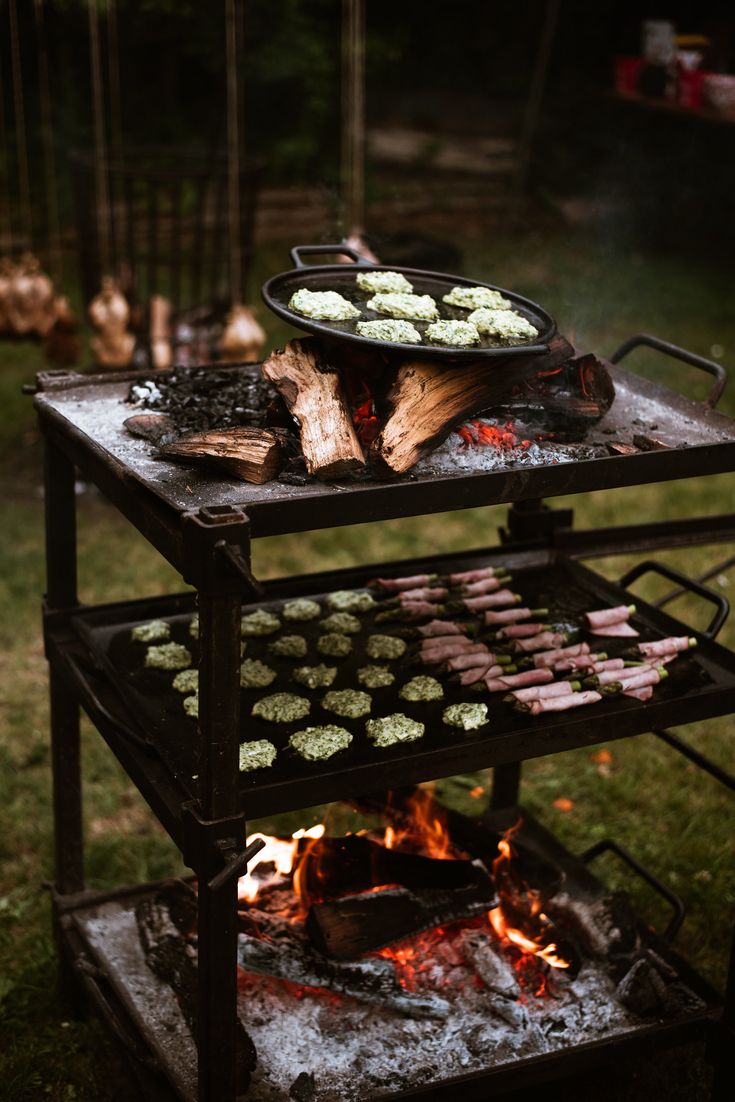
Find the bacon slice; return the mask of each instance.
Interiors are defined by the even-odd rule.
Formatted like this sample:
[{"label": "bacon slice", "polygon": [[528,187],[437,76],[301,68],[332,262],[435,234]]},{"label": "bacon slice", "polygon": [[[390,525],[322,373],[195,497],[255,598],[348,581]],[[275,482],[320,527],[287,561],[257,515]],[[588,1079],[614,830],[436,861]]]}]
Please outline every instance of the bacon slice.
[{"label": "bacon slice", "polygon": [[530,622],[530,623],[511,624],[501,628],[496,634],[496,639],[516,639],[530,637],[547,630],[550,625]]},{"label": "bacon slice", "polygon": [[531,714],[535,716],[543,713],[564,711],[594,703],[602,699],[601,694],[595,691],[590,690],[577,692],[564,696],[559,696],[532,701],[530,705]]},{"label": "bacon slice", "polygon": [[506,667],[499,665],[486,665],[482,666],[474,666],[471,668],[462,670],[459,674],[459,681],[460,685],[465,686],[473,685],[485,678],[493,678],[502,676]]},{"label": "bacon slice", "polygon": [[543,699],[547,697],[552,697],[569,695],[575,691],[571,681],[566,680],[547,684],[532,686],[527,688],[515,690],[512,694],[517,701],[524,703],[539,699]]},{"label": "bacon slice", "polygon": [[553,673],[547,669],[535,669],[512,675],[504,675],[500,677],[487,677],[483,678],[486,687],[490,692],[507,691],[524,686],[547,683],[553,681]]},{"label": "bacon slice", "polygon": [[432,617],[436,616],[437,611],[440,611],[442,606],[425,601],[418,601],[414,602],[401,603],[401,610],[407,619],[420,619],[428,616]]},{"label": "bacon slice", "polygon": [[470,650],[488,650],[487,645],[475,639],[470,639],[465,636],[447,636],[445,637],[433,637],[427,640],[423,640],[420,646],[420,654],[424,656],[440,650],[447,657],[452,654],[464,653]]},{"label": "bacon slice", "polygon": [[568,646],[543,652],[534,655],[534,665],[538,668],[547,668],[553,666],[556,662],[567,658],[590,654],[590,648],[589,644],[584,642]]},{"label": "bacon slice", "polygon": [[690,648],[692,644],[689,637],[668,637],[661,640],[649,642],[642,642],[637,645],[637,649],[644,657],[657,657],[682,652]]},{"label": "bacon slice", "polygon": [[446,621],[438,619],[434,619],[428,623],[417,628],[418,633],[425,638],[449,636],[463,635],[466,630],[464,626],[451,621]]},{"label": "bacon slice", "polygon": [[534,613],[530,608],[522,607],[515,607],[502,611],[494,611],[490,610],[485,612],[484,621],[486,625],[503,624],[512,624],[521,621],[530,619]]},{"label": "bacon slice", "polygon": [[446,662],[447,669],[456,672],[478,666],[486,657],[487,660],[486,665],[494,664],[503,665],[503,663],[497,661],[496,656],[485,649],[485,655],[477,651],[460,654],[449,657]]},{"label": "bacon slice", "polygon": [[[431,652],[426,655],[422,655],[422,660],[425,665],[436,665],[447,664],[449,668],[457,670],[468,667],[473,664],[477,665],[492,657],[486,647],[480,647],[474,650],[450,653]],[[450,664],[455,662],[459,664]]]},{"label": "bacon slice", "polygon": [[650,685],[631,689],[626,689],[623,691],[623,695],[642,701],[646,701],[650,699],[653,693],[653,686]]},{"label": "bacon slice", "polygon": [[523,639],[516,639],[513,645],[513,650],[528,653],[562,647],[568,638],[564,633],[546,631],[529,638]]},{"label": "bacon slice", "polygon": [[634,688],[651,684],[657,684],[662,678],[662,673],[665,677],[665,672],[649,666],[630,668],[619,670],[611,670],[603,671],[597,675],[597,683],[601,686],[618,683],[622,684],[626,688]]},{"label": "bacon slice", "polygon": [[[623,658],[613,658],[593,662],[589,668],[592,672],[597,673],[608,670],[621,670],[625,668],[625,664]],[[590,655],[585,658],[594,658],[594,655]]]},{"label": "bacon slice", "polygon": [[500,567],[487,566],[485,567],[454,573],[449,575],[449,580],[451,584],[458,584],[473,583],[480,580],[493,577],[498,573],[505,573],[504,568]]},{"label": "bacon slice", "polygon": [[423,587],[402,591],[398,596],[400,603],[419,601],[438,601],[447,596],[448,590],[443,587]]},{"label": "bacon slice", "polygon": [[491,577],[468,584],[462,586],[462,594],[466,597],[473,597],[488,594],[494,592],[500,588],[502,583],[501,579],[497,577]]},{"label": "bacon slice", "polygon": [[463,603],[468,610],[472,612],[477,612],[508,605],[517,604],[518,599],[516,594],[508,588],[504,588],[494,593],[464,599]]},{"label": "bacon slice", "polygon": [[425,586],[436,580],[436,574],[420,574],[399,578],[380,578],[374,579],[368,584],[379,586],[386,591],[396,593],[414,588],[420,586]]},{"label": "bacon slice", "polygon": [[631,610],[630,606],[622,605],[611,608],[592,611],[585,613],[584,616],[588,627],[592,629],[599,629],[607,626],[611,626],[628,620],[631,614]]},{"label": "bacon slice", "polygon": [[552,667],[555,672],[561,672],[589,670],[603,661],[607,660],[607,655],[603,652],[564,657],[554,662]]},{"label": "bacon slice", "polygon": [[620,622],[608,626],[604,628],[594,629],[590,629],[589,633],[596,636],[613,637],[637,637],[641,634],[628,623],[624,622]]}]

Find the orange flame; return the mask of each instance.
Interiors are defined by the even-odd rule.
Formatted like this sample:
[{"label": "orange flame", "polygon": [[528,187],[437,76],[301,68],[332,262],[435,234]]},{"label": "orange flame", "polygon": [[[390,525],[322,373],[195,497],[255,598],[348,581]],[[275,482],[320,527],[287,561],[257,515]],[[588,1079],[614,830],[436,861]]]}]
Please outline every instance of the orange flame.
[{"label": "orange flame", "polygon": [[[247,844],[259,838],[265,843],[264,847],[257,855],[247,873],[238,880],[238,898],[252,903],[262,890],[286,876],[292,871],[299,848],[299,840],[303,838],[316,839],[321,838],[326,830],[324,824],[318,824],[308,829],[300,829],[293,833],[290,840],[256,833],[248,836]],[[272,866],[271,871],[262,871],[260,876],[256,875],[261,866]]]},{"label": "orange flame", "polygon": [[407,825],[397,829],[390,824],[386,829],[381,843],[388,849],[397,849],[402,847],[435,859],[455,859],[457,855],[446,826],[446,815],[440,805],[434,802],[431,788],[427,789],[419,787],[406,805]]}]

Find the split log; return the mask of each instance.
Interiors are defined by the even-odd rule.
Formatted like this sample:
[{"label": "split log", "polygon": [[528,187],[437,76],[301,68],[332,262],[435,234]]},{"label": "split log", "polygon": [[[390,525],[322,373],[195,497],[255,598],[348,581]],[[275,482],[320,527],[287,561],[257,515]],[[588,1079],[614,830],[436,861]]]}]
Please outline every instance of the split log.
[{"label": "split log", "polygon": [[573,355],[572,346],[558,335],[550,343],[548,353],[523,357],[517,356],[491,361],[484,359],[465,364],[443,365],[434,361],[412,360],[404,362],[387,397],[387,415],[380,433],[371,446],[370,459],[376,470],[388,475],[405,473],[423,456],[441,444],[455,425],[469,417],[502,402],[515,384],[563,363]]},{"label": "split log", "polygon": [[299,423],[302,449],[308,473],[323,480],[333,480],[358,472],[365,467],[365,459],[353,425],[340,375],[325,359],[322,345],[313,338],[291,340],[284,349],[273,352],[262,365],[262,375],[278,389],[292,414]]},{"label": "split log", "polygon": [[238,964],[244,971],[279,978],[304,986],[336,992],[363,1002],[380,1005],[414,1018],[433,1018],[446,1019],[452,1010],[447,1001],[434,994],[419,995],[406,991],[398,982],[392,961],[376,957],[343,963],[327,959],[295,941],[292,945],[274,943],[240,934],[238,938]]},{"label": "split log", "polygon": [[210,431],[188,435],[161,446],[159,451],[163,457],[184,462],[212,465],[250,483],[262,484],[275,478],[287,461],[287,435],[283,430],[245,427]]},{"label": "split log", "polygon": [[315,904],[310,909],[306,923],[307,934],[320,951],[338,960],[348,960],[418,933],[447,923],[480,915],[496,904],[496,897],[490,878],[478,869],[476,883],[472,886],[445,891],[409,891],[405,889],[390,889],[353,896],[337,901]]},{"label": "split log", "polygon": [[176,432],[173,419],[166,414],[160,413],[135,414],[124,421],[125,428],[133,435],[144,439],[157,445],[163,442],[167,436],[173,437]]}]

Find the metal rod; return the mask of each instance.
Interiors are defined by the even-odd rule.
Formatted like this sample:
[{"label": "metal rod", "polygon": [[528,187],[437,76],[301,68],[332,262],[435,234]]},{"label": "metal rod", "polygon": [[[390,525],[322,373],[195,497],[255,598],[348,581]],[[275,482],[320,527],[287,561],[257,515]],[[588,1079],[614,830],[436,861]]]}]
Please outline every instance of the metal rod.
[{"label": "metal rod", "polygon": [[236,1094],[237,1008],[237,916],[237,884],[235,880],[213,891],[204,880],[200,879],[198,890],[198,1023],[199,1057],[198,1062],[199,1102],[234,1102]]},{"label": "metal rod", "polygon": [[728,788],[735,791],[735,776],[727,771],[702,753],[689,745],[672,732],[667,730],[653,730],[653,734],[702,769]]},{"label": "metal rod", "polygon": [[[704,582],[726,571],[735,564],[735,555],[734,555],[710,568],[702,574],[697,576],[695,580],[700,582]],[[670,591],[662,597],[653,603],[655,607],[662,607],[679,597],[690,591],[683,587],[679,587]]]},{"label": "metal rod", "polygon": [[490,806],[490,810],[494,811],[518,804],[521,778],[522,763],[518,761],[494,767]]},{"label": "metal rod", "polygon": [[522,192],[526,183],[533,141],[537,129],[560,8],[560,0],[547,0],[545,7],[544,21],[539,42],[534,70],[527,102],[522,133],[519,145],[518,192]]},{"label": "metal rod", "polygon": [[44,486],[46,577],[46,595],[47,607],[52,611],[71,608],[77,604],[77,558],[76,525],[75,467],[62,452],[46,438],[44,454],[45,481]]},{"label": "metal rod", "polygon": [[52,666],[49,671],[50,685],[50,714],[54,828],[54,877],[57,890],[63,895],[84,890],[82,799],[80,753],[80,721],[78,704],[59,673]]}]

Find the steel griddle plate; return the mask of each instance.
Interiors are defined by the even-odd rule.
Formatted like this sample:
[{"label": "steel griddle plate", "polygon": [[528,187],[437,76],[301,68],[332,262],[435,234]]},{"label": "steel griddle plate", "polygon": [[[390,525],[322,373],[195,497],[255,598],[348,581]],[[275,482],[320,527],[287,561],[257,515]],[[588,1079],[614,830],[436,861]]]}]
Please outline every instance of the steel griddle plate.
[{"label": "steel griddle plate", "polygon": [[[295,660],[272,657],[267,650],[268,638],[248,639],[247,657],[260,658],[279,673],[269,689],[242,692],[242,739],[268,738],[280,751],[273,767],[241,775],[241,791],[250,817],[308,805],[357,792],[461,772],[501,762],[527,758],[725,713],[735,708],[735,655],[700,636],[700,645],[671,664],[667,681],[655,687],[652,699],[646,705],[632,699],[607,697],[595,705],[535,718],[515,713],[497,694],[480,696],[466,689],[446,687],[443,702],[410,703],[398,698],[398,688],[412,677],[432,670],[387,662],[397,675],[394,686],[372,691],[372,717],[401,712],[426,724],[425,737],[411,744],[378,750],[365,737],[365,719],[347,720],[321,708],[319,701],[326,690],[308,690],[289,679],[294,665],[326,663],[339,669],[331,689],[358,688],[357,667],[370,663],[363,646],[370,632],[390,633],[390,624],[374,625],[371,613],[362,616],[364,631],[354,638],[353,653],[344,660],[323,659],[315,649],[318,621],[284,626],[283,633],[304,635],[308,641],[308,658]],[[188,633],[189,614],[182,612],[181,598],[134,603],[81,614],[74,622],[145,735],[177,780],[190,790],[195,769],[196,725],[183,713],[182,695],[170,688],[173,673],[144,669],[145,644],[131,642],[130,629],[138,622],[160,617],[171,620],[173,640],[189,646],[196,662],[197,646]],[[583,610],[631,602],[623,590],[584,567],[560,557],[537,555],[513,565],[513,586],[531,607],[549,607],[551,622],[574,621]],[[353,733],[352,745],[325,763],[308,763],[286,747],[290,733],[306,726],[336,722]],[[311,714],[300,723],[272,724],[249,716],[256,699],[281,690],[311,699]],[[444,726],[441,712],[450,703],[485,700],[489,707],[489,725],[477,732],[465,734]],[[633,622],[645,640],[692,633],[691,629],[635,597],[638,610]],[[273,599],[256,606],[278,611],[278,601],[295,593],[312,595],[324,606],[326,592],[345,586],[345,576],[323,575],[312,578],[310,591],[296,580],[272,587]],[[425,566],[438,572],[477,565],[477,560],[448,559],[406,564],[405,574]],[[613,657],[632,641],[589,638]],[[501,553],[481,561],[508,562],[510,555]],[[363,584],[379,568],[361,571]]]}]

